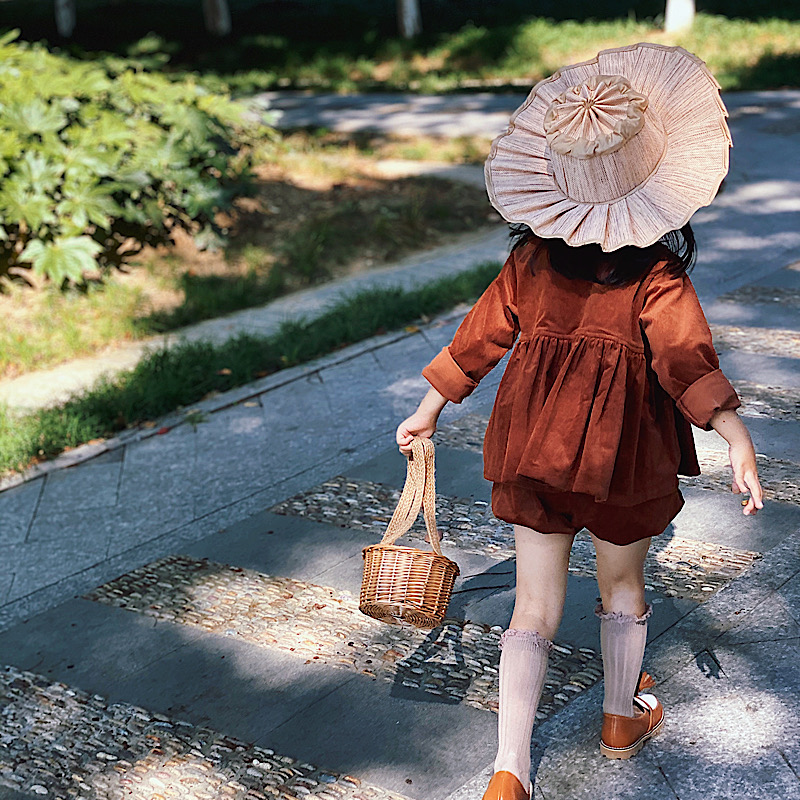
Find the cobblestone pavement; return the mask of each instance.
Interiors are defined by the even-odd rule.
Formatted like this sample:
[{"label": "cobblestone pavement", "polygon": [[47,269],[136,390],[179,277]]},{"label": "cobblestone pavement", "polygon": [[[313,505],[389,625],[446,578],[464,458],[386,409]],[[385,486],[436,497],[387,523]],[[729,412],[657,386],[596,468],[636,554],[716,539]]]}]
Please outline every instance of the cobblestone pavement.
[{"label": "cobblestone pavement", "polygon": [[[349,592],[175,555],[134,571],[91,592],[86,597],[158,618],[190,625],[294,653],[303,658],[393,682],[448,700],[496,712],[498,699],[497,672],[501,627],[449,620],[432,634],[406,625],[389,626],[359,613],[357,600]],[[546,719],[575,693],[596,683],[602,672],[599,656],[595,650],[557,642],[537,719]]]},{"label": "cobblestone pavement", "polygon": [[[408,798],[412,800],[479,800],[495,749],[497,635],[508,623],[513,602],[513,551],[509,528],[492,517],[480,466],[481,436],[502,366],[460,408],[447,408],[437,438],[437,486],[445,547],[462,568],[446,624],[429,633],[378,624],[356,612],[362,547],[379,538],[404,476],[391,436],[395,423],[414,408],[425,387],[418,370],[450,339],[464,308],[412,331],[390,334],[198,405],[206,421],[191,427],[180,412],[155,430],[139,431],[104,452],[83,450],[71,469],[58,469],[0,493],[0,716],[0,799],[23,800],[39,797],[120,798]],[[532,745],[536,800],[690,800],[756,797],[800,800],[800,675],[800,502],[798,498],[800,365],[796,308],[800,277],[797,262],[800,162],[785,126],[800,115],[800,93],[733,97],[734,169],[719,202],[696,217],[705,254],[694,277],[715,332],[723,366],[742,394],[769,499],[763,514],[745,519],[729,490],[724,448],[709,433],[695,432],[705,474],[682,484],[688,501],[672,528],[656,539],[646,566],[648,600],[654,604],[645,668],[654,673],[669,717],[663,733],[630,762],[606,762],[596,752],[602,700],[591,543],[579,534],[572,555],[567,604]]]},{"label": "cobblestone pavement", "polygon": [[[645,574],[648,588],[670,597],[686,598],[701,602],[738,575],[760,557],[758,553],[673,536],[664,547],[656,543],[647,556]],[[365,481],[357,481],[339,476],[277,505],[273,509],[276,513],[304,515],[314,520],[383,533],[401,494],[398,490]],[[457,551],[487,554],[500,560],[514,558],[514,538],[512,526],[495,518],[486,502],[437,495],[436,502],[438,526],[444,543],[455,547]],[[577,575],[596,577],[594,550],[589,537],[582,533],[576,540],[571,553],[569,571]],[[419,519],[411,529],[420,539],[424,536],[424,523]]]},{"label": "cobblestone pavement", "polygon": [[402,800],[402,796],[364,783],[352,776],[336,774],[216,732],[123,703],[108,703],[105,699],[25,671],[6,666],[0,673],[3,727],[0,731],[0,792],[4,786],[42,797],[103,798],[132,798],[139,800],[184,797],[200,800],[262,800],[266,798],[300,798],[308,796],[328,800]]}]

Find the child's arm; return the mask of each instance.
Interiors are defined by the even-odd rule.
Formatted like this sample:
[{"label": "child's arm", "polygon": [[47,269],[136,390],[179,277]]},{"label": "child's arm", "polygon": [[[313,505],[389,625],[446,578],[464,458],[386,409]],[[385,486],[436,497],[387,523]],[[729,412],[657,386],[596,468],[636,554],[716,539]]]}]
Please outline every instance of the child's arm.
[{"label": "child's arm", "polygon": [[450,345],[446,347],[423,369],[422,374],[431,386],[415,413],[402,422],[396,431],[396,440],[403,454],[411,453],[410,443],[415,434],[429,439],[435,431],[439,415],[448,401],[459,403],[475,389],[479,382],[501,359],[513,345],[519,332],[516,296],[516,253],[512,251],[496,278],[482,295],[459,326]]},{"label": "child's arm", "polygon": [[448,400],[435,389],[431,387],[421,402],[416,412],[401,423],[398,427],[396,434],[396,440],[402,454],[407,454],[411,452],[411,442],[414,436],[431,437],[435,431],[438,418]]},{"label": "child's arm", "polygon": [[749,493],[750,497],[742,510],[745,515],[754,514],[763,507],[762,492],[758,477],[755,453],[751,438],[747,429],[735,410],[722,410],[715,413],[709,421],[710,426],[728,442],[730,460],[733,471],[732,492],[737,493]]}]

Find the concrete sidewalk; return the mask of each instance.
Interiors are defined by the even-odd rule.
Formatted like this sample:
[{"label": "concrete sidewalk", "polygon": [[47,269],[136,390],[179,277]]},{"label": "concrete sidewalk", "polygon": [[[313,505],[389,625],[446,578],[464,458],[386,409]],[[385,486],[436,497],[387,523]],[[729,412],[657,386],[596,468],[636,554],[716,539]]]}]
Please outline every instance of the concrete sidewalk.
[{"label": "concrete sidewalk", "polygon": [[[447,550],[462,568],[446,625],[428,634],[374,623],[357,612],[362,547],[378,539],[396,501],[405,468],[391,441],[395,424],[414,408],[426,386],[418,371],[450,338],[466,309],[459,309],[415,331],[385,335],[199,405],[206,419],[192,427],[178,414],[159,429],[137,432],[103,454],[0,492],[0,665],[0,798],[65,797],[397,798],[479,800],[495,747],[498,635],[509,619],[513,597],[513,550],[509,527],[491,517],[479,444],[502,364],[461,407],[448,407],[437,435],[438,512]],[[573,551],[567,607],[554,652],[533,745],[537,799],[800,798],[800,681],[796,669],[800,631],[800,269],[785,266],[798,259],[798,159],[773,164],[776,145],[791,156],[799,145],[787,132],[800,118],[800,94],[778,94],[758,107],[741,103],[732,123],[738,156],[724,195],[696,220],[703,258],[695,274],[725,370],[742,394],[769,500],[764,513],[747,520],[729,491],[725,449],[714,434],[695,432],[705,475],[684,483],[687,506],[655,544],[647,565],[648,598],[654,605],[646,667],[656,675],[669,718],[663,734],[630,763],[601,761],[597,749],[602,683],[594,605],[594,564],[588,540],[579,538]]]}]

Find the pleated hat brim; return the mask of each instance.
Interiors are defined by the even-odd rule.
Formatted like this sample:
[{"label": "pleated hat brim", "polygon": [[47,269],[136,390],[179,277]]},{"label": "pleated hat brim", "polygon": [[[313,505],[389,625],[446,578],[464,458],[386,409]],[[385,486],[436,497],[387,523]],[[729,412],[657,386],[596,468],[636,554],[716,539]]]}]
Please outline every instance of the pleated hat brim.
[{"label": "pleated hat brim", "polygon": [[[512,116],[507,131],[493,142],[485,168],[487,191],[492,204],[508,222],[527,224],[540,237],[562,239],[572,246],[598,242],[604,251],[612,251],[626,245],[645,247],[659,240],[664,234],[682,227],[698,209],[711,203],[728,171],[731,139],[719,85],[701,60],[682,48],[642,43],[600,52],[593,60],[565,67],[534,86],[525,102]],[[553,174],[552,156],[542,125],[549,105],[563,92],[595,75],[623,75],[635,90],[648,96],[648,108],[659,118],[665,137],[665,146],[656,166],[644,181],[619,199],[590,201],[572,199],[559,186]]]}]

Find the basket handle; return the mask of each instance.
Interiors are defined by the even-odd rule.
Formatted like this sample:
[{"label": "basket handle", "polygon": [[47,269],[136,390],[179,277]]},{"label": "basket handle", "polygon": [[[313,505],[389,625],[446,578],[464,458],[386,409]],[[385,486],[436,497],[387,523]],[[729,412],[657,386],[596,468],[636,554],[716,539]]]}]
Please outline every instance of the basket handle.
[{"label": "basket handle", "polygon": [[410,529],[422,508],[426,526],[432,549],[437,555],[442,555],[440,544],[440,536],[436,525],[435,506],[436,491],[435,486],[435,463],[433,442],[429,438],[415,437],[411,443],[411,453],[408,457],[406,481],[400,499],[380,544],[391,545]]}]

